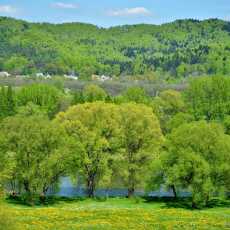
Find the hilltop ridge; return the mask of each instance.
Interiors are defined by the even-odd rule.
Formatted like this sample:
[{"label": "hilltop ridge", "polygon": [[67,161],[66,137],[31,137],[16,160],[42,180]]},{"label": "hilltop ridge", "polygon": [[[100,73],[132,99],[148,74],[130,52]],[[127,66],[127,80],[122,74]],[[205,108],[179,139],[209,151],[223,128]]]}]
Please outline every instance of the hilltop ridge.
[{"label": "hilltop ridge", "polygon": [[217,19],[210,19],[202,21],[192,19],[178,20],[173,22],[160,25],[141,24],[135,25],[126,25],[107,28],[102,28],[91,24],[81,23],[66,23],[62,24],[40,23],[33,23],[6,17],[0,17],[0,70],[4,70],[17,74],[28,74],[36,72],[44,72],[52,74],[57,74],[74,73],[78,75],[83,79],[89,78],[92,74],[123,75],[143,75],[151,73],[162,76],[166,74],[168,78],[184,78],[191,75],[195,76],[202,75],[213,74],[230,75],[230,22]]}]

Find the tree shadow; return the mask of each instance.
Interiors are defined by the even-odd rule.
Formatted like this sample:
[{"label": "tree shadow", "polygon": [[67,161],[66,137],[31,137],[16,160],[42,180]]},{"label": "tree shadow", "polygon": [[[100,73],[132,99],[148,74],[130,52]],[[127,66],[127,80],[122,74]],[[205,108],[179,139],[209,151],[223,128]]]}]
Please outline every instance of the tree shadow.
[{"label": "tree shadow", "polygon": [[177,208],[190,210],[205,209],[215,208],[219,207],[226,208],[230,208],[230,199],[226,199],[214,198],[209,201],[206,206],[199,205],[198,204],[196,208],[192,207],[192,202],[191,198],[188,197],[184,198],[175,198],[163,197],[159,198],[155,197],[145,197],[145,202],[148,203],[161,203],[165,204],[161,207],[164,208]]},{"label": "tree shadow", "polygon": [[[161,197],[137,197],[142,199],[141,200],[140,202],[138,198],[137,200],[137,204],[141,202],[148,203],[156,204],[160,204],[162,209],[174,208],[191,210],[198,209],[208,209],[220,207],[225,208],[230,208],[230,199],[225,199],[215,198],[210,200],[205,207],[201,206],[198,205],[196,208],[192,208],[192,201],[190,197],[183,198]],[[15,205],[19,205],[27,207],[31,206],[40,207],[57,205],[63,203],[75,203],[84,201],[89,200],[89,198],[85,197],[64,197],[54,196],[38,197],[34,199],[33,204],[29,203],[24,196],[9,196],[5,199],[7,203]],[[107,197],[96,197],[91,199],[93,201],[101,202],[105,202],[107,201]]]},{"label": "tree shadow", "polygon": [[73,198],[67,197],[52,196],[40,197],[34,198],[33,205],[30,204],[32,203],[27,202],[26,198],[23,196],[9,196],[5,199],[7,203],[17,205],[27,206],[51,206],[59,204],[64,202],[65,203],[74,203],[86,200],[88,198],[84,197],[71,197]]},{"label": "tree shadow", "polygon": [[207,205],[206,207],[208,208],[223,207],[230,208],[230,201],[229,197],[228,199],[221,199],[215,198],[211,200],[210,200]]},{"label": "tree shadow", "polygon": [[191,209],[191,202],[189,198],[182,198],[164,197],[146,197],[144,198],[146,203],[159,203],[163,204],[162,207],[163,208],[180,208]]}]

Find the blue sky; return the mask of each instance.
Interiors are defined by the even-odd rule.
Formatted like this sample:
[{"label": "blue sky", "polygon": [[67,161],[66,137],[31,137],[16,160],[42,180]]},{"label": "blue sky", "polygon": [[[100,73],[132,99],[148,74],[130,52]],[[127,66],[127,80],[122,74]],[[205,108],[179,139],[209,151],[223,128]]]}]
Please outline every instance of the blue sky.
[{"label": "blue sky", "polygon": [[35,22],[50,22],[54,23],[73,22],[83,22],[95,24],[99,26],[107,27],[117,25],[142,23],[159,24],[175,20],[175,19],[192,18],[198,19],[215,18],[220,18],[226,20],[230,20],[230,0],[148,0],[0,0],[0,15],[13,17]]}]

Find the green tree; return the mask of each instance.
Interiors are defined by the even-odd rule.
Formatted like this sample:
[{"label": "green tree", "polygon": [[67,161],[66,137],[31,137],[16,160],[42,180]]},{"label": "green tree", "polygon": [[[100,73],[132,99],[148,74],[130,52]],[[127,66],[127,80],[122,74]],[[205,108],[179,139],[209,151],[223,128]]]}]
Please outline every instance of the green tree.
[{"label": "green tree", "polygon": [[192,122],[194,121],[194,117],[190,114],[188,113],[184,113],[180,112],[175,115],[171,117],[171,119],[166,122],[166,126],[167,132],[171,133],[170,132],[174,129],[177,128],[181,125]]},{"label": "green tree", "polygon": [[15,163],[14,169],[11,173],[11,178],[15,180],[20,187],[22,186],[24,191],[28,197],[28,201],[32,202],[35,197],[46,193],[48,188],[52,185],[58,182],[59,177],[66,171],[66,163],[69,158],[68,148],[67,147],[68,139],[63,128],[54,123],[49,121],[47,117],[37,115],[24,117],[19,114],[18,116],[6,118],[1,125],[1,132],[5,139],[1,140],[0,153],[6,156],[10,154],[12,159]]},{"label": "green tree", "polygon": [[225,115],[223,123],[225,130],[226,134],[230,135],[230,115],[226,116]]},{"label": "green tree", "polygon": [[96,85],[91,84],[86,86],[85,87],[83,90],[83,97],[85,102],[90,102],[101,101],[105,101],[107,96],[107,93],[100,87]]},{"label": "green tree", "polygon": [[11,86],[5,87],[6,86],[2,86],[0,94],[0,116],[1,118],[5,118],[5,117],[14,115],[16,111],[16,101],[15,94]]},{"label": "green tree", "polygon": [[34,85],[25,86],[21,88],[17,95],[18,102],[18,106],[24,106],[28,103],[31,102],[39,106],[43,110],[51,117],[55,115],[59,110],[60,106],[60,101],[61,93],[56,87],[47,85],[45,84],[32,84]]},{"label": "green tree", "polygon": [[15,74],[24,74],[26,72],[26,68],[28,68],[27,66],[29,63],[28,59],[26,57],[18,56],[13,56],[7,60],[4,64],[4,68],[8,71],[9,71]]},{"label": "green tree", "polygon": [[85,102],[84,97],[82,91],[75,91],[73,92],[72,103],[71,102],[72,105],[81,104]]},{"label": "green tree", "polygon": [[4,86],[1,87],[0,96],[0,115],[1,119],[7,116],[7,104],[6,91]]},{"label": "green tree", "polygon": [[161,183],[163,182],[167,187],[171,187],[175,189],[185,188],[190,190],[192,193],[193,206],[197,205],[201,202],[206,204],[214,192],[227,191],[229,180],[225,177],[229,175],[230,149],[230,137],[224,134],[222,126],[214,123],[208,123],[201,121],[182,125],[172,131],[172,133],[168,136],[165,148],[165,152],[161,154],[161,161],[158,174],[162,179]]},{"label": "green tree", "polygon": [[35,104],[31,102],[28,103],[24,106],[22,106],[18,107],[17,112],[17,114],[23,117],[36,116],[47,116],[47,115],[46,111],[42,110],[40,106]]},{"label": "green tree", "polygon": [[120,113],[122,117],[121,121],[123,145],[124,149],[120,157],[119,164],[117,164],[121,177],[125,184],[128,188],[128,196],[130,197],[134,195],[135,189],[146,184],[145,183],[148,173],[149,167],[151,162],[159,157],[159,152],[163,139],[161,131],[159,122],[157,118],[149,107],[143,105],[139,105],[132,103],[128,104],[122,104],[120,107]]},{"label": "green tree", "polygon": [[167,133],[169,131],[168,129],[168,125],[167,125],[171,118],[176,115],[176,114],[181,112],[185,112],[186,108],[183,98],[180,92],[178,92],[174,90],[168,90],[161,92],[160,95],[155,98],[154,99],[152,105],[154,113],[157,115],[160,121],[161,126],[163,133]]},{"label": "green tree", "polygon": [[171,187],[174,189],[176,187],[188,189],[192,194],[192,207],[195,208],[199,205],[206,205],[206,203],[213,192],[213,185],[210,178],[211,172],[210,166],[206,160],[201,156],[193,152],[184,151],[186,152],[181,152],[174,165],[169,170],[170,175],[167,179],[167,183],[175,185]]},{"label": "green tree", "polygon": [[7,147],[8,147],[6,143],[6,136],[5,138],[4,133],[1,132],[0,137],[0,144],[1,148],[0,155],[0,194],[5,188],[5,183],[11,179],[12,179],[12,176],[11,176],[15,166],[14,157],[13,159],[13,154],[9,152],[7,152]]},{"label": "green tree", "polygon": [[114,100],[120,103],[122,102],[126,102],[126,103],[130,102],[134,102],[144,104],[149,104],[150,100],[150,98],[147,94],[143,88],[137,87],[130,87],[132,88],[128,88],[125,92],[123,92],[121,96]]},{"label": "green tree", "polygon": [[6,95],[7,99],[7,115],[13,115],[15,114],[16,106],[15,97],[14,92],[11,86],[8,86]]},{"label": "green tree", "polygon": [[108,164],[119,149],[120,141],[119,113],[115,105],[101,102],[81,104],[72,107],[64,113],[60,113],[56,118],[57,122],[61,123],[65,128],[70,137],[74,138],[76,142],[80,143],[80,150],[73,154],[78,156],[78,152],[80,152],[79,161],[80,159],[80,170],[77,168],[74,173],[79,172],[83,176],[88,196],[93,197],[97,186],[110,176],[111,170]]},{"label": "green tree", "polygon": [[191,81],[188,88],[185,93],[186,101],[189,106],[191,112],[194,116],[196,120],[203,119],[210,121],[211,120],[223,120],[226,115],[230,114],[230,80],[226,77],[215,76],[217,77],[205,77],[197,79]]}]

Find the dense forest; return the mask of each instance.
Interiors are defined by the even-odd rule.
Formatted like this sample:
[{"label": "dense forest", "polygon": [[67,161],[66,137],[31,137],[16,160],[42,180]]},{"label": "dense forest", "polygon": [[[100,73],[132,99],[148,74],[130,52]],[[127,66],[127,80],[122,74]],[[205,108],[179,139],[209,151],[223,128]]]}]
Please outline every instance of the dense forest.
[{"label": "dense forest", "polygon": [[40,72],[56,75],[67,74],[74,74],[80,76],[81,79],[89,79],[92,74],[104,74],[112,76],[122,76],[126,75],[137,76],[144,76],[144,78],[182,79],[188,76],[209,75],[217,74],[226,75],[230,75],[230,23],[221,20],[213,19],[201,21],[195,20],[178,20],[171,23],[160,25],[128,25],[109,28],[100,28],[90,24],[74,23],[59,24],[37,23],[31,23],[24,21],[4,17],[0,17],[0,70],[4,70],[14,74],[30,74]]}]

